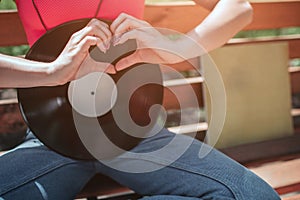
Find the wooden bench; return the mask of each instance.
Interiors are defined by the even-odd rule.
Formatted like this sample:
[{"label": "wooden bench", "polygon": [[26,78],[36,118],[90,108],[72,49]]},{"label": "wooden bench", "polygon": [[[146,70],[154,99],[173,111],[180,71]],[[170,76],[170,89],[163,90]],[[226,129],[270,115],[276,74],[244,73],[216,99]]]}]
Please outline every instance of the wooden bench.
[{"label": "wooden bench", "polygon": [[[297,176],[297,168],[299,164],[300,147],[299,122],[300,110],[294,107],[291,111],[294,124],[294,134],[287,137],[234,146],[221,149],[220,150],[237,161],[248,167],[270,183],[275,188],[279,194],[283,195],[289,193],[300,191],[300,176]],[[188,2],[183,3],[151,5],[146,5],[145,14],[145,19],[154,26],[168,28],[182,32],[186,32],[199,23],[207,16],[209,12],[201,7]],[[254,17],[253,22],[244,30],[257,30],[281,28],[300,26],[300,1],[290,1],[288,2],[252,3],[254,10]],[[133,194],[131,190],[116,183],[110,179],[102,175],[96,175],[87,185],[77,197],[82,198],[96,199],[98,195],[106,198],[120,196],[119,198],[126,197]],[[16,11],[1,11],[0,16],[0,27],[5,27],[0,30],[0,46],[9,46],[26,44],[26,38],[21,24]],[[20,115],[17,104],[17,100],[15,98],[6,100],[0,100],[0,127],[10,124],[11,128],[11,132],[16,132],[23,131],[25,127]],[[233,45],[254,44],[260,43],[263,44],[280,41],[288,41],[289,53],[289,59],[300,58],[300,35],[284,36],[268,37],[252,39],[233,39],[228,42],[227,46]],[[192,60],[193,65],[188,62],[179,63],[171,66],[181,72],[187,72],[194,75],[186,79],[191,83],[199,101],[199,106],[204,108],[205,106],[203,95],[203,78],[198,74],[193,72],[195,66],[200,68],[200,57]],[[185,124],[179,127],[176,123],[170,125],[170,130],[182,134],[187,134],[197,131],[197,139],[203,139],[208,126],[206,121],[202,121],[197,124]],[[300,93],[300,67],[289,67],[288,70],[290,74],[291,86],[291,94],[295,95]],[[175,113],[180,107],[170,90],[165,89],[164,105],[172,117],[171,113]],[[176,88],[182,96],[186,96],[187,106],[189,101],[188,95],[185,93],[187,85],[180,79],[172,79],[166,80],[164,84],[170,87]],[[290,173],[284,174],[281,171],[278,175],[278,169],[283,169]],[[14,120],[7,123],[8,115]],[[286,197],[287,200],[298,197]]]}]

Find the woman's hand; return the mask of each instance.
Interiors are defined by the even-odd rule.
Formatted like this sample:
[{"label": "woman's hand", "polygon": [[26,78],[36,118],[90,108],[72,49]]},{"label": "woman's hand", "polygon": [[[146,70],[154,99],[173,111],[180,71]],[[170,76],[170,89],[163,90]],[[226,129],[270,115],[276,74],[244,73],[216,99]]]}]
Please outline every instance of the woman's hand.
[{"label": "woman's hand", "polygon": [[[116,64],[116,69],[121,70],[126,68],[136,63],[147,62],[147,63],[168,64],[177,63],[190,58],[194,55],[187,55],[192,53],[188,51],[191,47],[196,49],[197,43],[191,40],[186,36],[177,32],[164,29],[165,30],[160,30],[153,27],[148,23],[142,20],[137,19],[132,16],[122,13],[115,20],[111,25],[110,28],[114,36],[113,46],[124,43],[130,39],[136,39],[137,43],[137,49],[134,53],[129,56],[122,59]],[[177,38],[167,37],[171,35],[175,36]]]},{"label": "woman's hand", "polygon": [[51,66],[48,72],[50,74],[58,80],[58,84],[64,84],[70,81],[81,77],[88,74],[88,73],[97,71],[111,73],[116,73],[114,67],[109,63],[105,63],[97,62],[92,59],[89,54],[89,48],[92,46],[97,45],[99,49],[105,53],[107,49],[109,49],[110,42],[112,35],[107,24],[101,21],[96,19],[92,19],[87,25],[87,26],[72,35],[70,39],[62,52],[56,60],[51,63]]}]

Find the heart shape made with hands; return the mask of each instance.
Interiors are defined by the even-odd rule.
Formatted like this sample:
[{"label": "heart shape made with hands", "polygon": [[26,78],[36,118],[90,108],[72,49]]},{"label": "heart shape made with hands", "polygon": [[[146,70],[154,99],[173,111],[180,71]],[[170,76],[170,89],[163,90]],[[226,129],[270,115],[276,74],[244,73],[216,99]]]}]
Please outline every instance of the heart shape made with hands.
[{"label": "heart shape made with hands", "polygon": [[[143,140],[152,131],[156,124],[160,114],[160,108],[153,112],[149,113],[153,105],[162,105],[163,94],[162,77],[159,65],[142,63],[110,75],[103,73],[89,75],[73,82],[60,86],[27,88],[18,89],[18,96],[19,106],[25,121],[32,132],[49,148],[63,155],[76,159],[92,160],[97,159],[110,158],[131,150]],[[71,35],[75,32],[83,28],[88,23],[90,19],[84,19],[68,22],[52,29],[45,34],[32,46],[26,56],[27,59],[46,62],[51,62],[57,58],[67,43]],[[136,50],[136,43],[133,39],[123,44],[115,46],[111,46],[106,53],[101,52],[97,47],[90,48],[90,56],[96,61],[106,62],[114,64],[120,59],[130,54]],[[105,104],[109,106],[104,108],[100,104]]]}]

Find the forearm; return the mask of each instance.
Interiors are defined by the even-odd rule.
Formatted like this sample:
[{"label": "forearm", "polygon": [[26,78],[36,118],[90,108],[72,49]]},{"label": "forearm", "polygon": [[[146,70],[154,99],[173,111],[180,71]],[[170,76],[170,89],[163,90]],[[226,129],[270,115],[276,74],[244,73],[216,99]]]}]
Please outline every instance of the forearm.
[{"label": "forearm", "polygon": [[4,55],[0,54],[0,88],[8,88],[27,87],[31,87],[43,85],[54,85],[53,80],[51,77],[50,69],[51,69],[50,63],[44,63],[32,61],[21,58]]},{"label": "forearm", "polygon": [[129,56],[122,59],[116,64],[116,69],[119,71],[131,66],[134,64],[143,62],[163,64],[170,64],[177,63],[206,54],[208,52],[225,44],[225,43],[252,20],[252,9],[249,3],[243,0],[197,0],[195,1],[209,9],[213,10],[206,19],[193,30],[186,34],[181,34],[177,32],[168,30],[155,29],[147,22],[143,21],[124,13],[119,15],[110,26],[112,33],[116,35],[117,39],[113,43],[113,45],[123,44],[130,39],[135,39],[137,42],[138,50]]},{"label": "forearm", "polygon": [[252,10],[251,6],[247,1],[241,0],[220,0],[215,6],[212,11],[202,23],[198,25],[195,29],[189,32],[188,35],[192,38],[207,52],[217,48],[223,45],[244,27],[251,22],[252,18]]}]

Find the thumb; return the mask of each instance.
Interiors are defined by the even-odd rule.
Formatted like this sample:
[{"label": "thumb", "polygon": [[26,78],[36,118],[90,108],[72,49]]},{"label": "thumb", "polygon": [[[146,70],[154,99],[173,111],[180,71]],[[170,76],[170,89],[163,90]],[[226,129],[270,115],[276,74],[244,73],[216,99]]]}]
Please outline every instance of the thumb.
[{"label": "thumb", "polygon": [[123,58],[116,63],[116,70],[119,71],[127,68],[137,63],[141,62],[141,60],[139,55],[139,51],[135,51],[134,53],[124,58]]},{"label": "thumb", "polygon": [[88,55],[84,63],[84,64],[87,68],[88,71],[89,69],[89,73],[94,72],[106,72],[110,74],[116,74],[115,66],[110,63],[102,62],[95,61],[88,53]]},{"label": "thumb", "polygon": [[98,64],[93,68],[92,67],[91,72],[103,72],[103,71],[110,74],[116,74],[116,71],[114,65],[113,65],[110,63],[105,63],[95,62]]},{"label": "thumb", "polygon": [[80,78],[90,73],[95,72],[106,72],[110,74],[115,74],[116,72],[116,71],[113,65],[109,63],[98,62],[94,60],[88,55],[87,57],[81,65],[79,69],[76,74],[76,79]]}]

